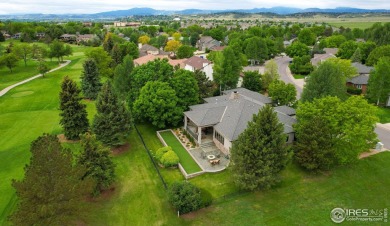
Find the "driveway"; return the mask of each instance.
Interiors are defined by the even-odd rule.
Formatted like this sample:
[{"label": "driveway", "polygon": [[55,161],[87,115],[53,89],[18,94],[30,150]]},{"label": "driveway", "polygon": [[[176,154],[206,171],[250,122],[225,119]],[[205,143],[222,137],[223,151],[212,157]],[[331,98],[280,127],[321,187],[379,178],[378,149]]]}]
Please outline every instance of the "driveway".
[{"label": "driveway", "polygon": [[[297,99],[300,99],[304,84],[304,80],[302,79],[295,79],[292,75],[288,66],[290,61],[293,59],[287,56],[283,56],[285,57],[277,57],[274,59],[278,66],[278,70],[280,75],[281,80],[282,80],[287,83],[293,84],[296,87],[297,91]],[[378,136],[378,139],[383,143],[385,148],[390,150],[390,123],[386,124],[383,124],[377,123],[375,130]]]},{"label": "driveway", "polygon": [[296,88],[297,92],[297,99],[300,99],[304,84],[304,80],[302,79],[295,79],[291,73],[289,68],[288,66],[290,61],[293,59],[287,56],[283,56],[285,57],[278,57],[274,58],[274,59],[278,66],[278,71],[280,75],[280,79],[287,83],[293,84]]}]

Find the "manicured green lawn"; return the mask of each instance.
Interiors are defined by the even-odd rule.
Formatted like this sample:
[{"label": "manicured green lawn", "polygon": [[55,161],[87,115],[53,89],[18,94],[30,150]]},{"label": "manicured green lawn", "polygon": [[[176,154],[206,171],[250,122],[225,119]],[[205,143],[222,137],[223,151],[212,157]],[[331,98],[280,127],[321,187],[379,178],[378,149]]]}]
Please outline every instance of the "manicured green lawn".
[{"label": "manicured green lawn", "polygon": [[[356,209],[360,208],[379,209],[389,208],[390,204],[390,191],[389,193],[390,180],[388,174],[390,167],[390,152],[385,152],[360,161],[355,165],[340,167],[326,174],[312,174],[304,172],[296,166],[291,163],[283,173],[283,182],[275,188],[268,191],[249,193],[225,199],[221,198],[216,201],[214,205],[204,210],[199,211],[197,214],[187,221],[194,225],[332,225],[333,223],[330,219],[330,211],[336,207]],[[363,223],[351,222],[343,222],[342,225],[363,225]],[[375,224],[370,222],[369,225],[383,225],[383,222]]]},{"label": "manicured green lawn", "polygon": [[180,160],[180,163],[188,174],[195,173],[201,171],[201,169],[199,166],[185,149],[180,142],[174,135],[171,131],[165,131],[160,133],[160,134],[167,144],[167,145],[172,147],[172,148],[178,156]]},{"label": "manicured green lawn", "polygon": [[380,123],[390,123],[390,108],[386,108],[378,107],[377,115],[380,121]]},{"label": "manicured green lawn", "polygon": [[296,79],[303,79],[307,76],[296,74],[295,74],[292,76]]},{"label": "manicured green lawn", "polygon": [[370,28],[373,24],[377,23],[376,22],[356,21],[351,22],[347,21],[343,22],[329,22],[329,24],[333,26],[338,28],[342,26],[345,28],[349,28],[352,29],[356,28],[363,29]]},{"label": "manicured green lawn", "polygon": [[0,176],[1,180],[0,187],[0,225],[4,225],[6,217],[14,209],[16,202],[16,198],[14,190],[11,186],[11,179],[21,179],[23,176],[23,166],[28,163],[30,155],[29,150],[31,142],[43,133],[48,133],[61,134],[61,129],[59,122],[59,113],[58,109],[59,105],[58,98],[62,78],[67,74],[78,81],[81,73],[82,66],[84,47],[78,47],[74,46],[75,55],[71,57],[72,63],[66,67],[62,69],[49,74],[44,78],[40,78],[13,89],[0,98],[0,157],[1,161],[0,168]]},{"label": "manicured green lawn", "polygon": [[[0,91],[8,86],[24,80],[31,77],[39,74],[38,69],[37,71],[38,62],[34,60],[28,60],[27,62],[27,66],[24,66],[24,61],[20,60],[15,68],[13,68],[13,72],[11,73],[9,69],[5,67],[1,67],[0,70]],[[52,69],[58,66],[58,63],[55,61],[52,62],[48,61],[47,63],[50,69]],[[50,74],[46,75],[49,76]]]}]

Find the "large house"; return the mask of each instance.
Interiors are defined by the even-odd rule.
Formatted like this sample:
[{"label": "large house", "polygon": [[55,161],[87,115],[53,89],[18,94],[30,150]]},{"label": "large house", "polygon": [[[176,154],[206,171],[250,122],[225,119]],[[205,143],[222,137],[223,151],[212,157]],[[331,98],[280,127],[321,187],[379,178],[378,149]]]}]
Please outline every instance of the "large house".
[{"label": "large house", "polygon": [[134,59],[134,65],[136,66],[140,66],[156,59],[167,59],[169,64],[174,67],[178,67],[183,70],[185,65],[184,62],[186,60],[188,59],[174,59],[176,60],[171,59],[166,55],[154,55],[150,54]]},{"label": "large house", "polygon": [[214,39],[210,36],[203,36],[199,39],[201,40],[198,40],[197,45],[198,50],[204,51],[209,50],[210,50],[221,45],[221,43],[217,40]]},{"label": "large house", "polygon": [[143,44],[139,44],[139,54],[141,57],[149,54],[154,55],[169,55],[169,53],[155,47],[151,45],[147,44],[141,45]]},{"label": "large house", "polygon": [[354,77],[347,80],[347,86],[352,87],[359,89],[361,89],[363,94],[365,94],[367,90],[367,86],[370,72],[373,70],[373,67],[370,67],[357,62],[355,62],[351,65],[357,69],[358,75]]},{"label": "large house", "polygon": [[213,66],[212,62],[204,58],[196,56],[193,56],[185,61],[184,62],[185,65],[184,69],[187,70],[194,72],[197,70],[199,70],[205,73],[208,79],[212,81],[213,79]]},{"label": "large house", "polygon": [[[258,113],[261,108],[266,105],[272,103],[271,99],[259,93],[248,90],[244,88],[239,88],[231,90],[225,91],[222,96],[212,97],[203,99],[207,103],[191,106],[189,111],[184,112],[184,129],[193,136],[196,142],[200,145],[208,140],[212,140],[219,149],[226,155],[230,155],[230,150],[232,144],[246,128],[249,121],[253,120],[253,115]],[[286,135],[286,142],[291,143],[294,139],[294,133],[293,126],[296,122],[295,115],[295,110],[286,106],[280,106],[274,108],[277,114],[279,121],[284,124],[284,132]]]}]

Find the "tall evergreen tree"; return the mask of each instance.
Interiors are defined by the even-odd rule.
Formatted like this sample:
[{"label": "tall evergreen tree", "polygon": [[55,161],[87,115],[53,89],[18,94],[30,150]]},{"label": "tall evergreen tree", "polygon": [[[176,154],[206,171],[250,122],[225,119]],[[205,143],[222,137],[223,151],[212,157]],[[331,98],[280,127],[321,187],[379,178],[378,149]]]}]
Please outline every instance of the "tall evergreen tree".
[{"label": "tall evergreen tree", "polygon": [[85,98],[95,100],[100,90],[102,85],[100,81],[100,78],[98,68],[96,62],[92,59],[88,59],[84,62],[83,67],[84,69],[81,78],[81,87]]},{"label": "tall evergreen tree", "polygon": [[267,105],[260,110],[258,114],[253,116],[253,121],[249,122],[247,128],[243,133],[239,135],[238,139],[234,142],[231,150],[232,156],[234,178],[236,183],[241,189],[250,190],[265,188],[269,188],[277,183],[280,179],[279,175],[280,171],[284,169],[288,161],[289,155],[289,149],[286,143],[286,136],[284,133],[284,129],[283,124],[279,122],[277,115],[273,110],[271,106]]},{"label": "tall evergreen tree", "polygon": [[113,84],[114,88],[118,94],[119,98],[123,100],[127,100],[131,87],[131,79],[132,77],[130,75],[133,70],[134,66],[133,58],[129,55],[127,55],[123,60],[123,62],[116,67],[114,75],[114,79]]},{"label": "tall evergreen tree", "polygon": [[94,191],[95,195],[99,194],[102,190],[106,189],[114,182],[115,176],[115,166],[110,155],[110,150],[102,145],[101,143],[96,140],[96,136],[89,133],[82,136],[81,142],[82,150],[81,154],[78,159],[79,164],[83,165],[86,169],[86,174],[82,177],[83,179],[88,178],[94,179],[96,181],[96,185]]},{"label": "tall evergreen tree", "polygon": [[119,100],[117,94],[113,90],[112,86],[110,82],[106,82],[103,86],[98,96],[96,103],[97,113],[94,118],[93,123],[92,129],[96,136],[99,141],[106,145],[111,146],[116,146],[124,144],[130,132],[131,126],[131,118],[130,114],[123,104]]},{"label": "tall evergreen tree", "polygon": [[112,49],[110,54],[112,58],[112,67],[114,68],[121,63],[122,63],[123,55],[122,57],[122,52],[118,44],[115,44]]},{"label": "tall evergreen tree", "polygon": [[45,134],[34,141],[31,146],[31,156],[29,165],[26,164],[24,178],[20,181],[13,180],[12,185],[16,190],[16,194],[20,200],[15,212],[9,217],[14,225],[66,225],[75,224],[75,222],[85,208],[83,208],[83,198],[92,191],[93,183],[89,180],[79,180],[85,173],[85,169],[78,165],[74,166],[71,151],[62,148],[56,136]]},{"label": "tall evergreen tree", "polygon": [[86,105],[81,103],[80,90],[77,86],[77,84],[67,76],[63,80],[61,87],[60,98],[60,111],[61,109],[60,117],[61,115],[60,123],[63,127],[65,136],[69,139],[73,140],[78,139],[80,134],[84,134],[88,130],[89,124],[87,117]]},{"label": "tall evergreen tree", "polygon": [[234,51],[231,47],[226,47],[223,51],[223,52],[222,56],[217,57],[215,61],[214,68],[214,74],[213,74],[215,82],[224,90],[234,88],[236,88],[240,73],[242,68],[241,63],[240,61],[237,61]]},{"label": "tall evergreen tree", "polygon": [[362,62],[362,58],[363,58],[361,49],[358,47],[353,54],[351,58],[352,63],[353,62],[357,62],[361,63]]}]

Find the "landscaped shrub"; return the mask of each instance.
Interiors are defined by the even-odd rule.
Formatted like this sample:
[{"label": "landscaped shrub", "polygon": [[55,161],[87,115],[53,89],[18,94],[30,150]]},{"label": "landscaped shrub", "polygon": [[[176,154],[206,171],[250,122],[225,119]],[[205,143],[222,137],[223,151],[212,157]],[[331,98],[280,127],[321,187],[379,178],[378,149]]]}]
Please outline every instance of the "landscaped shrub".
[{"label": "landscaped shrub", "polygon": [[202,203],[202,208],[210,206],[212,202],[212,196],[210,192],[205,189],[200,189],[201,193]]},{"label": "landscaped shrub", "polygon": [[362,94],[362,90],[354,87],[347,87],[347,92],[354,95],[358,95]]},{"label": "landscaped shrub", "polygon": [[175,152],[171,150],[170,150],[164,154],[160,160],[160,161],[164,166],[165,167],[170,167],[178,165],[179,161],[179,158]]},{"label": "landscaped shrub", "polygon": [[170,146],[166,146],[166,147],[159,148],[156,152],[155,156],[157,160],[159,160],[161,163],[161,159],[166,152],[171,151],[172,151],[172,148]]},{"label": "landscaped shrub", "polygon": [[179,214],[183,214],[200,209],[202,206],[202,201],[201,192],[199,188],[186,181],[181,181],[183,182],[176,182],[171,185],[168,192],[169,198],[170,203],[179,211]]}]

